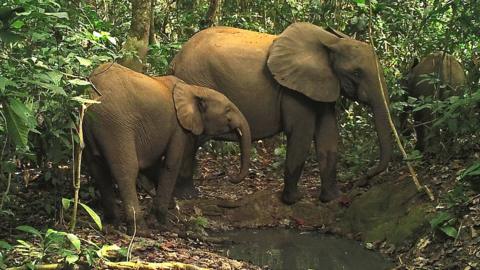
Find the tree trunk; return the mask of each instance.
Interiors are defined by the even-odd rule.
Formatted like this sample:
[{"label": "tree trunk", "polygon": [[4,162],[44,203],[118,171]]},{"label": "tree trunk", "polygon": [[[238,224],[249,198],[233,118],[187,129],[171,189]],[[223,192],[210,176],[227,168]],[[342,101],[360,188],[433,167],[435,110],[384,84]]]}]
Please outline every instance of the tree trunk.
[{"label": "tree trunk", "polygon": [[149,39],[149,44],[151,45],[156,43],[155,28],[155,16],[154,12],[156,3],[155,4],[156,0],[151,0],[150,20]]},{"label": "tree trunk", "polygon": [[151,18],[152,0],[132,0],[132,19],[130,28],[127,39],[123,46],[123,49],[127,54],[119,61],[122,65],[138,72],[143,72],[145,68],[145,64],[146,60],[149,42]]},{"label": "tree trunk", "polygon": [[214,24],[215,16],[217,12],[219,6],[220,0],[210,0],[210,4],[204,19],[201,20],[200,24],[200,28],[203,29],[210,27]]}]

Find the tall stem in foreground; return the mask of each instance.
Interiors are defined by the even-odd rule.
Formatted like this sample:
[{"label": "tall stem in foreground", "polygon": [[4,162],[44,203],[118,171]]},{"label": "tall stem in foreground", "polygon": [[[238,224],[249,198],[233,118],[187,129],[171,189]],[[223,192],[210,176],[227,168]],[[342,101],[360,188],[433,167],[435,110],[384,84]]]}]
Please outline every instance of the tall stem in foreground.
[{"label": "tall stem in foreground", "polygon": [[80,109],[79,118],[79,122],[76,129],[77,133],[79,139],[78,144],[74,144],[73,135],[72,133],[73,155],[73,176],[74,198],[74,204],[72,214],[70,227],[70,231],[74,231],[76,224],[76,220],[78,208],[79,200],[80,181],[81,163],[82,153],[85,146],[83,136],[83,120],[86,108],[88,107],[84,104],[82,104]]}]

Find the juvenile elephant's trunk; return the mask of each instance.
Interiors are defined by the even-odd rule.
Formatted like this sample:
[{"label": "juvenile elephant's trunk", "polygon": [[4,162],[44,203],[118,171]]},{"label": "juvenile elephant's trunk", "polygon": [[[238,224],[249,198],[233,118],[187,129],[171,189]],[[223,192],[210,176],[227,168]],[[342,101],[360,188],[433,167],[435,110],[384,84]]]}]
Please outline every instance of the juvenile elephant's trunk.
[{"label": "juvenile elephant's trunk", "polygon": [[236,178],[233,178],[229,181],[233,183],[238,183],[242,181],[248,174],[249,170],[250,155],[251,145],[251,134],[249,126],[247,120],[240,113],[240,122],[236,131],[239,138],[240,143],[241,155],[241,164],[240,171]]}]

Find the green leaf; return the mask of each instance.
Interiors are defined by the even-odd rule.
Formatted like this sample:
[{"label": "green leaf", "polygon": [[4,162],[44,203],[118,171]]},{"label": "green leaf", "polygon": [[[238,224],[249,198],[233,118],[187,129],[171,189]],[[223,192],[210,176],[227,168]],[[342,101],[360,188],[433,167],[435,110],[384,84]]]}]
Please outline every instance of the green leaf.
[{"label": "green leaf", "polygon": [[0,249],[9,250],[13,247],[8,243],[2,240],[0,240]]},{"label": "green leaf", "polygon": [[23,225],[16,227],[16,229],[21,231],[26,232],[39,237],[42,238],[42,236],[41,232],[34,228],[30,226],[26,225]]},{"label": "green leaf", "polygon": [[73,85],[82,85],[80,86],[90,85],[90,82],[86,81],[87,80],[75,79],[71,79],[73,80],[68,80],[69,83]]},{"label": "green leaf", "polygon": [[0,77],[0,92],[1,94],[4,90],[5,92],[6,86],[12,86],[17,87],[18,85],[14,82],[13,81],[1,76]]},{"label": "green leaf", "polygon": [[10,26],[16,29],[20,29],[25,23],[24,22],[20,20],[17,20],[10,25]]},{"label": "green leaf", "polygon": [[66,198],[62,198],[62,205],[64,210],[70,209],[69,208],[72,200]]},{"label": "green leaf", "polygon": [[80,252],[80,247],[81,243],[79,238],[76,235],[69,233],[68,232],[67,237],[78,252]]},{"label": "green leaf", "polygon": [[92,65],[92,61],[88,59],[82,57],[76,56],[74,57],[79,61],[80,65],[88,67],[88,66]]},{"label": "green leaf", "polygon": [[71,98],[72,100],[77,101],[83,104],[97,104],[101,103],[100,101],[89,99],[84,98],[80,96],[76,96],[76,97]]},{"label": "green leaf", "polygon": [[61,72],[57,71],[48,71],[47,74],[49,78],[50,81],[53,82],[56,86],[60,85],[60,83],[63,77],[63,74]]},{"label": "green leaf", "polygon": [[97,213],[88,206],[82,203],[79,203],[87,212],[91,217],[99,228],[101,231],[102,229],[102,223],[100,218]]},{"label": "green leaf", "polygon": [[451,226],[444,226],[439,229],[447,235],[453,238],[456,238],[458,234],[458,233],[457,229]]},{"label": "green leaf", "polygon": [[431,221],[430,219],[431,228],[433,228],[434,229],[439,227],[439,225],[440,225],[453,218],[453,217],[450,213],[441,211],[443,212],[439,212]]},{"label": "green leaf", "polygon": [[476,176],[480,175],[480,162],[477,162],[475,163],[469,167],[461,174],[460,179],[462,179],[468,176]]},{"label": "green leaf", "polygon": [[67,257],[65,258],[68,264],[73,264],[78,261],[79,257],[80,256],[76,255],[72,254],[72,255],[65,256]]},{"label": "green leaf", "polygon": [[46,89],[51,90],[53,93],[62,95],[66,96],[67,95],[63,88],[56,85],[43,82],[34,80],[26,80],[26,81],[39,86]]},{"label": "green leaf", "polygon": [[32,117],[29,109],[22,103],[16,99],[9,99],[9,102],[6,106],[6,112],[5,116],[7,124],[7,133],[14,143],[18,146],[25,148],[27,147],[28,139],[28,134],[30,130],[29,123],[32,123],[30,117]]},{"label": "green leaf", "polygon": [[120,252],[121,248],[115,244],[111,245],[106,245],[102,246],[102,248],[96,251],[98,257],[101,258],[108,258],[115,257],[115,254],[119,252]]},{"label": "green leaf", "polygon": [[52,16],[59,18],[61,18],[68,19],[69,17],[67,12],[56,12],[52,13],[46,12],[45,15]]}]

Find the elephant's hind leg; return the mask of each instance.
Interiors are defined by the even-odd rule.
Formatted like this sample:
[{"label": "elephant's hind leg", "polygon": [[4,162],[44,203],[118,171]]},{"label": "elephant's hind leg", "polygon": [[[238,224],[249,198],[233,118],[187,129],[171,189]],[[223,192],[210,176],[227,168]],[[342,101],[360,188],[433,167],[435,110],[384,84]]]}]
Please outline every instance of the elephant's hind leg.
[{"label": "elephant's hind leg", "polygon": [[117,195],[115,191],[115,187],[111,173],[108,166],[103,158],[99,156],[94,156],[87,152],[87,160],[88,168],[89,172],[94,179],[95,185],[100,192],[101,196],[101,200],[102,206],[104,213],[104,221],[108,224],[118,225],[120,222],[120,211],[118,206],[116,202]]},{"label": "elephant's hind leg", "polygon": [[287,146],[285,167],[284,174],[284,187],[282,195],[282,201],[287,204],[293,204],[302,198],[298,188],[298,181],[301,176],[304,165],[309,152],[313,137],[315,122],[315,114],[312,108],[304,104],[304,100],[296,94],[293,98],[285,97],[282,107],[284,130],[287,136]]},{"label": "elephant's hind leg", "polygon": [[338,141],[338,132],[336,120],[334,104],[325,103],[324,106],[320,107],[317,114],[317,120],[315,134],[315,146],[322,184],[321,185],[320,200],[323,202],[328,202],[338,197],[339,193],[336,178],[337,149]]},{"label": "elephant's hind leg", "polygon": [[129,140],[123,139],[116,143],[111,142],[106,148],[105,150],[111,173],[116,181],[126,216],[127,226],[127,230],[129,234],[133,233],[136,223],[137,231],[143,233],[142,230],[146,228],[143,212],[140,207],[136,188],[136,181],[139,171],[137,156],[133,139]]}]

